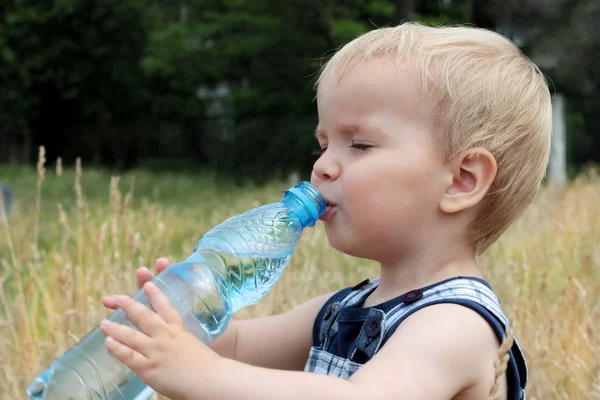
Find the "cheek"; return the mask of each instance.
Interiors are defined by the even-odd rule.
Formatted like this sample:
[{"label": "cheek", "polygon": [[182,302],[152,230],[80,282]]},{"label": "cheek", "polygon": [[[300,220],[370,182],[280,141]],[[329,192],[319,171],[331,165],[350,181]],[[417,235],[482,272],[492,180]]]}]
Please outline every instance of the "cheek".
[{"label": "cheek", "polygon": [[[364,169],[345,182],[344,187],[346,194],[352,197],[350,214],[353,220],[362,225],[370,220],[375,224],[388,227],[388,223],[397,223],[419,217],[419,214],[431,212],[432,208],[435,204],[438,190],[435,171],[430,168],[424,168],[425,164],[414,162],[406,160],[408,162],[393,162],[377,165],[372,168]],[[429,162],[423,158],[422,163]]]}]

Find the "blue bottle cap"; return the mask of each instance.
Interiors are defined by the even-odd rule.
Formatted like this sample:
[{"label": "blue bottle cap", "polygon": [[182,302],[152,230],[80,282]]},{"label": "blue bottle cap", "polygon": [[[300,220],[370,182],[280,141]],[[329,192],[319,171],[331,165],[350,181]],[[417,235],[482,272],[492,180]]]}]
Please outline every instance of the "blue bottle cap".
[{"label": "blue bottle cap", "polygon": [[307,221],[309,226],[314,226],[314,225],[321,214],[323,214],[327,207],[326,201],[325,200],[317,189],[311,184],[305,181],[298,184],[294,187],[283,192],[286,193],[291,193],[299,200],[310,215],[312,221]]}]

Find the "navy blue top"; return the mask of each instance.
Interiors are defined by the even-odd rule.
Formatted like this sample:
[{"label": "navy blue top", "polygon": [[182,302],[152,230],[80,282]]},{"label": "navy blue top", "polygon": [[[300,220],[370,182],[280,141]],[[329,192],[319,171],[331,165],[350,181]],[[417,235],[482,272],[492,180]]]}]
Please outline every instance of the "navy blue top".
[{"label": "navy blue top", "polygon": [[[371,308],[380,310],[387,314],[391,309],[403,302],[405,294],[368,308],[361,308],[365,300],[377,287],[374,287],[370,290],[365,292],[361,300],[353,305],[347,305],[339,310],[337,321],[338,325],[337,332],[329,338],[326,351],[334,355],[348,359],[356,346],[357,339]],[[521,399],[521,388],[526,387],[527,373],[525,360],[516,342],[509,353],[510,359],[507,369],[508,399]],[[447,299],[440,302],[460,304],[476,311],[490,324],[500,342],[505,338],[505,328],[502,322],[486,308],[477,303],[460,299]],[[366,280],[353,287],[348,287],[337,292],[323,305],[316,318],[313,328],[313,346],[321,346],[320,338],[321,324],[330,304],[343,299],[353,291],[358,290],[367,284],[370,280]],[[423,292],[454,279],[468,279],[478,281],[492,290],[488,282],[476,277],[467,277],[463,276],[444,280],[419,289]],[[387,327],[381,346],[389,339],[398,326],[408,315],[397,322],[396,326]],[[368,357],[361,353],[356,353],[354,361],[364,363],[368,361]],[[417,308],[414,312],[431,304],[430,303]]]}]

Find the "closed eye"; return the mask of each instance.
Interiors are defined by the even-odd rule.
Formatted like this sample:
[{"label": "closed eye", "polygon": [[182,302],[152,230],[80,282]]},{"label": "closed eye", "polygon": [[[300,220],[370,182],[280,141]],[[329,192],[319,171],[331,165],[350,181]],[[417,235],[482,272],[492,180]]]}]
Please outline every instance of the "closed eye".
[{"label": "closed eye", "polygon": [[317,149],[312,151],[311,154],[313,155],[320,156],[324,154],[327,149],[327,147],[322,147],[324,148]]},{"label": "closed eye", "polygon": [[373,145],[357,143],[355,143],[350,146],[353,148],[362,151],[366,151],[372,148],[373,146]]}]

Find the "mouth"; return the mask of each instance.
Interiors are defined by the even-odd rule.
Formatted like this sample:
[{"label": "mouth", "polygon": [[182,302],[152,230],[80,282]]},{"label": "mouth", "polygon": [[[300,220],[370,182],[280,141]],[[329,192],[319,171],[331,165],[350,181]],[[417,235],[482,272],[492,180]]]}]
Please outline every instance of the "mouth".
[{"label": "mouth", "polygon": [[327,208],[324,212],[319,218],[321,221],[326,222],[332,218],[335,213],[337,209],[337,205],[334,203],[328,200],[326,200],[327,204]]}]

